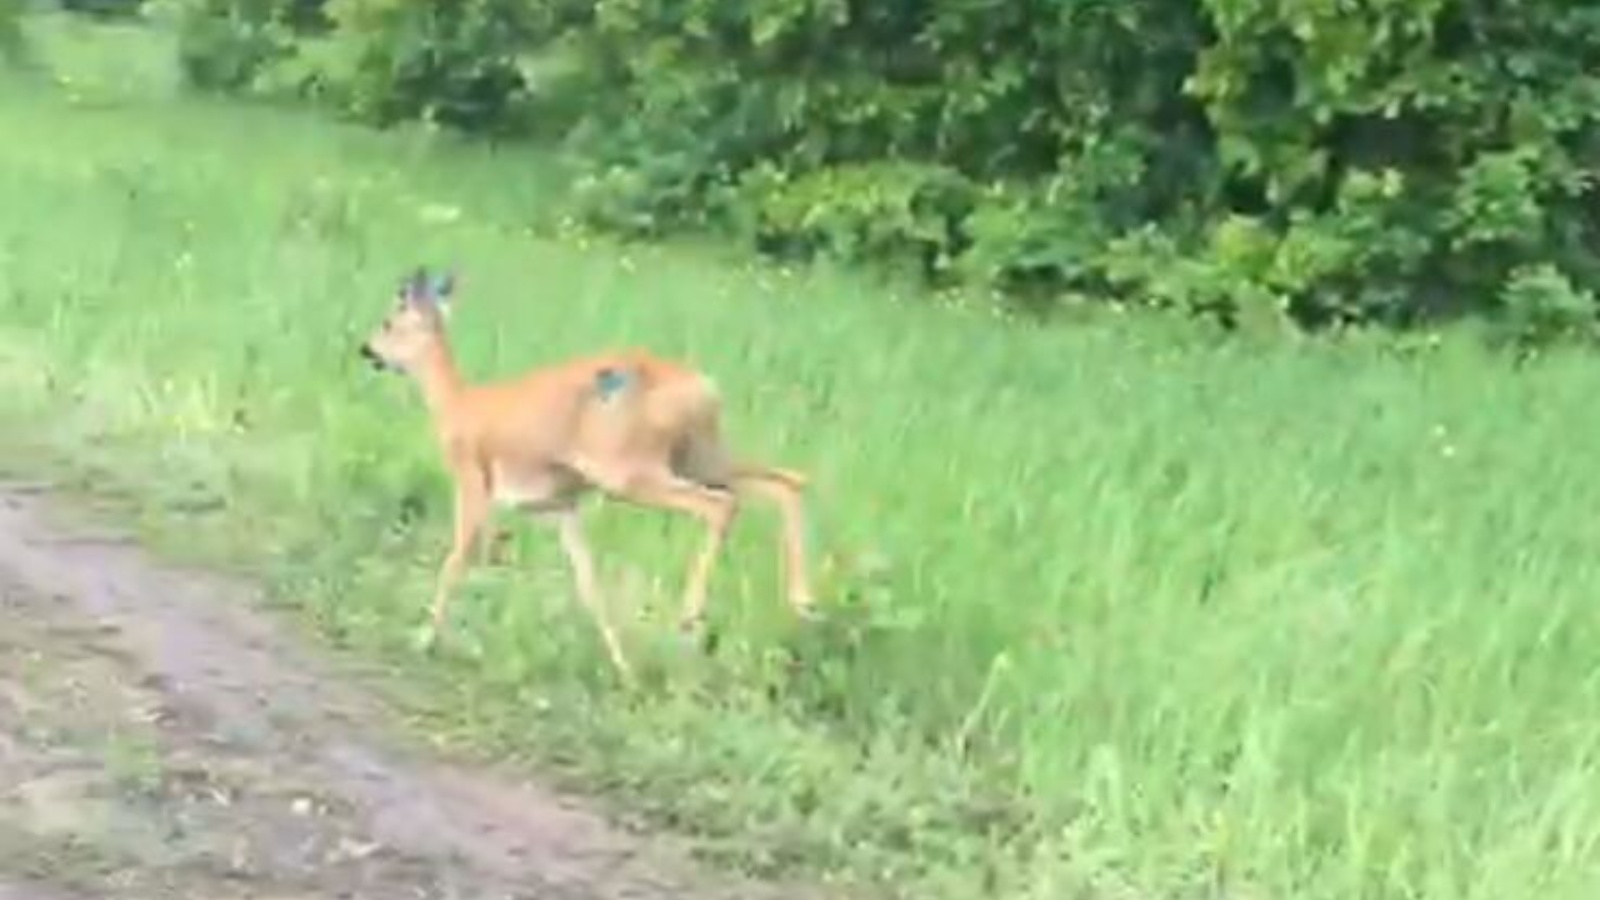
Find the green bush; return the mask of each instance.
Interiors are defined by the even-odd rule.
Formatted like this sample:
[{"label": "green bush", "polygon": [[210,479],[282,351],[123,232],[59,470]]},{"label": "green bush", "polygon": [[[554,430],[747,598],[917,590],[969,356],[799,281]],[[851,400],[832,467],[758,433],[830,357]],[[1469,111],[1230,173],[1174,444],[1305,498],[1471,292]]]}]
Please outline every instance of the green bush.
[{"label": "green bush", "polygon": [[[1166,305],[1237,322],[1408,324],[1466,312],[1509,313],[1503,288],[1537,270],[1590,294],[1600,287],[1600,232],[1592,174],[1600,167],[1599,6],[1526,0],[1512,17],[1491,0],[1314,0],[1076,0],[1011,4],[932,0],[871,4],[854,0],[463,0],[329,0],[323,30],[290,24],[299,53],[279,55],[284,33],[230,11],[224,31],[190,28],[185,54],[221,58],[224,73],[272,64],[350,113],[379,124],[421,117],[475,132],[535,124],[559,133],[585,173],[574,200],[590,222],[639,234],[718,226],[776,253],[829,255],[915,266],[931,277],[986,286],[1044,303],[1073,294]],[[528,74],[553,55],[568,61],[559,80],[542,82]],[[225,0],[182,0],[196,13],[238,6]],[[538,111],[559,97],[560,115]]]},{"label": "green bush", "polygon": [[23,20],[27,7],[27,0],[0,0],[0,64],[18,64],[26,59],[26,39],[23,27]]},{"label": "green bush", "polygon": [[179,66],[186,80],[195,87],[216,91],[237,91],[255,86],[262,73],[293,54],[295,43],[292,14],[297,4],[283,0],[152,0],[153,11],[173,21],[178,37]]},{"label": "green bush", "polygon": [[59,0],[60,7],[66,11],[106,19],[129,18],[138,16],[142,12],[143,0]]},{"label": "green bush", "polygon": [[469,131],[494,131],[515,121],[518,102],[525,86],[519,56],[528,39],[526,5],[518,0],[473,0],[457,3],[421,3],[410,0],[332,0],[321,9],[332,27],[307,43],[296,70],[301,84],[362,120],[381,125],[418,118]]},{"label": "green bush", "polygon": [[1538,344],[1592,333],[1600,306],[1594,293],[1576,288],[1566,276],[1549,263],[1520,267],[1512,271],[1500,297],[1505,309],[1508,335],[1521,343]]}]

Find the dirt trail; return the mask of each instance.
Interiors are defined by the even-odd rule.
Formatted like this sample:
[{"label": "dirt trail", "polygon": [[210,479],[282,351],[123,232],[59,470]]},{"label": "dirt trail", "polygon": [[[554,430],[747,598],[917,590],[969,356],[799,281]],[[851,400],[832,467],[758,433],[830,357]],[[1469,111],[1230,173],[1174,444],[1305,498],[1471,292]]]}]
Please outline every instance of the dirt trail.
[{"label": "dirt trail", "polygon": [[289,639],[235,586],[213,576],[158,565],[124,539],[90,534],[49,515],[59,502],[41,490],[0,482],[0,900],[339,898],[474,900],[629,900],[798,898],[817,895],[710,877],[658,842],[627,835],[568,798],[429,758],[395,736],[379,703],[315,654]]}]

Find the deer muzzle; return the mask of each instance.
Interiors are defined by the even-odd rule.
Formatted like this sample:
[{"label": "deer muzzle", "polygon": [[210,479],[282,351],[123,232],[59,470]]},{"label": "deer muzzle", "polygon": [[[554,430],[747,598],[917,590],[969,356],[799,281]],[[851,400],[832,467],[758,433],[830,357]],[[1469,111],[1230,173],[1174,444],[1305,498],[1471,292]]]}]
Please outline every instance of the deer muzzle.
[{"label": "deer muzzle", "polygon": [[364,343],[359,346],[358,355],[374,369],[381,371],[391,368],[382,356],[372,349],[369,344]]}]

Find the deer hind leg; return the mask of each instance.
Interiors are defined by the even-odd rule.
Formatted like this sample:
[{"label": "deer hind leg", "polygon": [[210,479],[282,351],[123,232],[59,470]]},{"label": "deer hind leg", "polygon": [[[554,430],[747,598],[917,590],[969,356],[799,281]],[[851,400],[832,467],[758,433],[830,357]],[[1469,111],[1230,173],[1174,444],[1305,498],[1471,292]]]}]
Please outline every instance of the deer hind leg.
[{"label": "deer hind leg", "polygon": [[778,547],[782,576],[785,580],[788,603],[801,618],[812,618],[815,602],[809,580],[806,560],[805,521],[802,492],[805,482],[804,477],[788,470],[733,462],[720,438],[714,420],[703,430],[688,437],[680,446],[674,458],[674,467],[683,477],[711,488],[759,494],[778,507],[783,524]]},{"label": "deer hind leg", "polygon": [[697,629],[704,618],[711,574],[724,546],[727,533],[738,511],[738,498],[732,490],[708,485],[682,476],[663,462],[614,471],[589,471],[584,474],[606,492],[636,504],[679,512],[700,520],[705,525],[705,536],[701,547],[692,561],[684,589],[680,625],[686,631]]},{"label": "deer hind leg", "polygon": [[750,465],[740,465],[734,469],[732,479],[739,490],[745,490],[762,495],[778,507],[782,521],[782,532],[779,542],[780,556],[786,581],[788,603],[797,615],[805,619],[814,618],[815,601],[808,574],[802,476],[786,470]]}]

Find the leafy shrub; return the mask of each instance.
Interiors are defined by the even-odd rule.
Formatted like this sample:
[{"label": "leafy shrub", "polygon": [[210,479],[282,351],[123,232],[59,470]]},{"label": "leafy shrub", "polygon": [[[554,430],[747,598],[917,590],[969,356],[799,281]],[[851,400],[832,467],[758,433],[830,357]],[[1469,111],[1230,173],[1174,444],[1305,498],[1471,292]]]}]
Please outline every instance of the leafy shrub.
[{"label": "leafy shrub", "polygon": [[381,125],[420,118],[463,130],[491,131],[512,122],[525,85],[518,58],[528,39],[526,5],[518,0],[472,0],[458,3],[420,2],[413,0],[330,0],[324,10],[333,27],[319,39],[303,71],[306,81],[341,108],[362,120]]},{"label": "leafy shrub", "polygon": [[250,88],[271,65],[288,57],[294,52],[293,14],[297,4],[281,0],[151,0],[152,12],[173,22],[178,36],[179,66],[187,82],[203,90],[234,91]]},{"label": "leafy shrub", "polygon": [[129,18],[138,16],[142,12],[143,0],[59,0],[60,7],[65,11],[106,19]]},{"label": "leafy shrub", "polygon": [[[1514,17],[1489,0],[1430,0],[1414,3],[1300,4],[1271,0],[1206,0],[1217,38],[1201,48],[1190,89],[1218,132],[1219,174],[1230,191],[1281,220],[1311,228],[1345,250],[1319,254],[1323,271],[1295,292],[1304,312],[1316,317],[1348,313],[1399,321],[1494,306],[1498,289],[1515,267],[1550,261],[1572,251],[1575,232],[1595,236],[1593,219],[1579,210],[1600,145],[1600,79],[1582,63],[1600,48],[1600,10],[1553,1],[1522,4]],[[1372,190],[1376,172],[1383,172],[1381,191]]]},{"label": "leafy shrub", "polygon": [[1545,263],[1514,269],[1500,295],[1509,337],[1522,344],[1541,344],[1555,340],[1594,336],[1600,304],[1593,292],[1576,288],[1570,279],[1552,265]]},{"label": "leafy shrub", "polygon": [[[977,4],[947,0],[872,4],[851,0],[460,0],[300,0],[327,13],[323,31],[277,16],[240,16],[236,0],[176,0],[194,10],[225,10],[227,28],[186,32],[186,53],[218,58],[211,80],[239,83],[238,73],[265,65],[369,122],[425,118],[476,132],[540,123],[587,169],[574,198],[590,222],[639,234],[713,226],[727,228],[765,250],[913,264],[932,277],[986,285],[1045,304],[1069,293],[1172,306],[1232,322],[1323,324],[1372,320],[1397,325],[1501,307],[1502,294],[1539,272],[1559,271],[1579,293],[1600,289],[1600,219],[1593,215],[1600,134],[1600,6],[1528,0],[1510,17],[1492,0],[1293,2],[1286,0],[1072,0],[1048,4]],[[552,56],[566,60],[560,80],[541,84],[530,73]]]},{"label": "leafy shrub", "polygon": [[824,168],[791,179],[774,166],[757,166],[746,173],[730,206],[751,216],[739,226],[771,248],[802,256],[825,255],[846,260],[907,263],[926,276],[936,275],[948,267],[957,250],[957,224],[971,207],[970,184],[956,173],[939,167],[907,163],[875,162]]},{"label": "leafy shrub", "polygon": [[521,126],[529,107],[526,51],[534,42],[541,17],[537,5],[514,0],[469,0],[465,2],[377,0],[159,0],[175,10],[185,71],[191,82],[210,88],[299,95],[322,102],[356,119],[382,127],[408,120],[425,120],[468,132],[504,131]]},{"label": "leafy shrub", "polygon": [[23,62],[27,57],[27,43],[23,25],[23,19],[27,9],[27,0],[0,0],[0,63],[15,64]]}]

